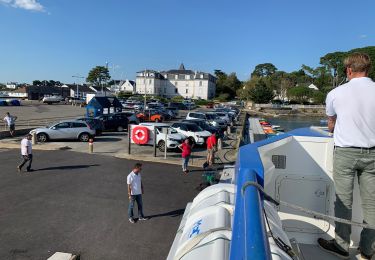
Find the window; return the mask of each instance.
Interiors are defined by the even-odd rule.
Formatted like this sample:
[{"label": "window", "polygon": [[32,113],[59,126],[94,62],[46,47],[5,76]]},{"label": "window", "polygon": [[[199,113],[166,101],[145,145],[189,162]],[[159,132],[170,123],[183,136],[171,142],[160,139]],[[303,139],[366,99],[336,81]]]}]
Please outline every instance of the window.
[{"label": "window", "polygon": [[177,87],[175,90],[175,93],[178,93]]},{"label": "window", "polygon": [[186,75],[185,78],[188,80],[190,80],[190,75]]},{"label": "window", "polygon": [[77,128],[88,127],[83,123],[81,123],[73,122],[72,125],[73,128]]},{"label": "window", "polygon": [[55,124],[55,128],[59,129],[66,128],[70,128],[70,126],[69,122],[63,122],[65,123],[60,123],[56,125]]},{"label": "window", "polygon": [[200,78],[203,79],[204,77],[203,73],[202,75],[201,73]]},{"label": "window", "polygon": [[149,79],[149,84],[152,84],[152,79]]},{"label": "window", "polygon": [[186,89],[186,94],[188,94],[188,89]]},{"label": "window", "polygon": [[178,82],[175,82],[175,86],[178,86]]},{"label": "window", "polygon": [[199,86],[203,86],[202,81],[199,81]]}]

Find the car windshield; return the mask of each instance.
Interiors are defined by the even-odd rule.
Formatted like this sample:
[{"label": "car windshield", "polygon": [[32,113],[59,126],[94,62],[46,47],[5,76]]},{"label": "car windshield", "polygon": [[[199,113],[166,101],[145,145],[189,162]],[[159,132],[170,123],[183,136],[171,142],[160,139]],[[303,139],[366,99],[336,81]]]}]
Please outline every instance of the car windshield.
[{"label": "car windshield", "polygon": [[175,134],[178,133],[176,130],[171,127],[170,126],[169,130],[171,134]]},{"label": "car windshield", "polygon": [[194,132],[204,131],[203,130],[203,129],[197,125],[193,124],[188,124],[190,125],[187,125],[188,130]]},{"label": "car windshield", "polygon": [[215,115],[210,114],[206,114],[207,119],[211,120],[216,118],[213,116]]}]

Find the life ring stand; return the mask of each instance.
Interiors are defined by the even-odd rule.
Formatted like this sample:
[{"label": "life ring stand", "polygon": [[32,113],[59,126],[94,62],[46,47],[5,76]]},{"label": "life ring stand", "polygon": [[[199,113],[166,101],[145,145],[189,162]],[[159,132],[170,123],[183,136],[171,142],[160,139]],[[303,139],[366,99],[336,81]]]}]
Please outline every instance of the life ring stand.
[{"label": "life ring stand", "polygon": [[149,132],[147,127],[139,126],[137,126],[133,128],[132,133],[132,139],[134,143],[139,144],[147,144],[149,140]]}]

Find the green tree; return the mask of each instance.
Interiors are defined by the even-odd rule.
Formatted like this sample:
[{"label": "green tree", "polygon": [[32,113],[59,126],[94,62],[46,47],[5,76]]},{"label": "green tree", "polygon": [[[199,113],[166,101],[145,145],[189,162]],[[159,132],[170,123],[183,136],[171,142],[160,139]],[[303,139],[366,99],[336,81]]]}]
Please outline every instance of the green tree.
[{"label": "green tree", "polygon": [[325,103],[326,95],[328,94],[322,91],[313,91],[312,96],[312,98],[315,104],[323,104]]},{"label": "green tree", "polygon": [[249,99],[256,103],[269,103],[274,97],[274,91],[269,87],[267,85],[265,81],[261,79],[256,79],[252,81],[254,82],[249,82],[249,85],[247,86],[248,90],[248,95]]},{"label": "green tree", "polygon": [[266,77],[270,76],[276,72],[277,70],[277,68],[271,63],[265,63],[261,64],[258,64],[255,68],[253,72],[251,73],[251,77],[255,76],[260,77]]},{"label": "green tree", "polygon": [[302,104],[305,103],[307,103],[312,96],[313,94],[312,90],[310,88],[302,86],[297,86],[299,87],[294,87],[288,90],[288,95],[289,99],[296,101]]},{"label": "green tree", "polygon": [[87,76],[86,81],[91,83],[96,86],[100,86],[103,83],[107,81],[111,78],[109,72],[108,68],[107,68],[104,66],[97,66],[90,70],[90,71]]},{"label": "green tree", "polygon": [[38,86],[42,85],[42,82],[39,80],[35,80],[31,83],[33,84],[31,85]]},{"label": "green tree", "polygon": [[184,99],[184,97],[183,97],[179,95],[177,96],[172,97],[171,101],[174,102],[182,102]]},{"label": "green tree", "polygon": [[[236,96],[237,90],[241,88],[242,86],[242,82],[237,78],[236,73],[231,73],[228,75],[220,70],[215,70],[215,75],[217,79],[216,82],[216,97],[221,97],[222,100],[225,96],[226,98],[227,99],[222,101],[226,101],[232,99]],[[227,95],[222,95],[225,94]]]}]

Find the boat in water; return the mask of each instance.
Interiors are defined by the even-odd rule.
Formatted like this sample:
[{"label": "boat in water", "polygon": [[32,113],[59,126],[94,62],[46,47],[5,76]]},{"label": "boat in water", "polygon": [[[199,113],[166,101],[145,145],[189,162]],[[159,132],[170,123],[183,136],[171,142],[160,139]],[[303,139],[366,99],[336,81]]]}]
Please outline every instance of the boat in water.
[{"label": "boat in water", "polygon": [[[235,166],[226,166],[220,175],[220,182],[201,191],[187,206],[168,256],[167,260],[191,260],[199,259],[210,260],[245,259],[250,260],[329,259],[337,259],[336,257],[321,250],[317,245],[317,238],[333,239],[334,235],[334,223],[322,215],[334,216],[335,189],[332,175],[333,167],[333,138],[325,129],[314,127],[298,129],[260,141],[240,147]],[[356,182],[354,191],[353,220],[362,223],[358,184]],[[352,226],[352,235],[351,256],[356,255],[355,249],[358,245],[361,228]]]}]

